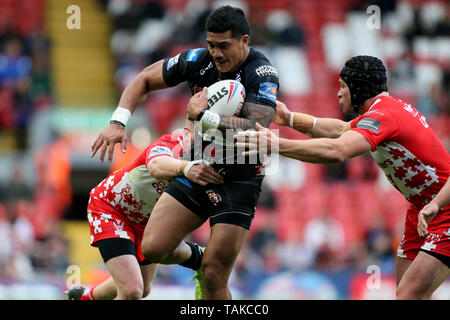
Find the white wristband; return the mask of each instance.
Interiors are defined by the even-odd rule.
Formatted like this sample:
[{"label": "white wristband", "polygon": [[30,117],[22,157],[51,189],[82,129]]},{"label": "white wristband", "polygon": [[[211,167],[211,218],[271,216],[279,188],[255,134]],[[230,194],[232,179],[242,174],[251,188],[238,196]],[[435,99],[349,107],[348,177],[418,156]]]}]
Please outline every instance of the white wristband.
[{"label": "white wristband", "polygon": [[198,160],[191,161],[189,162],[184,169],[183,173],[185,177],[186,177],[190,169],[195,165],[200,164],[202,163],[206,165],[210,165],[211,164],[207,161],[202,159]]},{"label": "white wristband", "polygon": [[201,127],[201,131],[204,132],[210,129],[217,129],[220,123],[220,115],[214,112],[207,110],[206,110],[200,120]]},{"label": "white wristband", "polygon": [[289,127],[292,128],[293,128],[294,124],[294,112],[291,112],[290,117]]},{"label": "white wristband", "polygon": [[315,117],[314,116],[313,125],[312,129],[314,129],[318,120],[318,119],[319,118]]},{"label": "white wristband", "polygon": [[121,123],[125,126],[127,125],[127,123],[131,117],[131,113],[130,110],[121,107],[117,107],[115,111],[114,111],[110,120],[111,121],[117,121]]}]

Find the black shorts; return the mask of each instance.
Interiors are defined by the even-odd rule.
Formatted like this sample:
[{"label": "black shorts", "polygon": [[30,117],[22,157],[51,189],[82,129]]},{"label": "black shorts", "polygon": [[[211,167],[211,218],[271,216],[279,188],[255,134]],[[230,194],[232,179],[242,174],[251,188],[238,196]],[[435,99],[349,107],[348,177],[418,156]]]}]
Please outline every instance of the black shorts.
[{"label": "black shorts", "polygon": [[438,259],[439,260],[449,268],[450,268],[450,256],[447,256],[442,254],[427,250],[421,249],[419,250],[422,251]]},{"label": "black shorts", "polygon": [[210,219],[210,226],[220,223],[224,223],[241,226],[249,231],[253,219],[261,190],[262,176],[256,177],[248,177],[241,179],[233,179],[225,180],[224,184],[219,185],[213,184],[209,184],[204,187],[190,181],[184,177],[178,177],[172,180],[166,191],[169,194],[203,220]]},{"label": "black shorts", "polygon": [[[101,255],[105,263],[111,259],[119,256],[126,255],[131,255],[136,256],[135,245],[131,240],[122,238],[106,238],[108,239],[103,239],[96,242],[96,245],[99,249]],[[147,265],[152,263],[145,259],[141,261],[138,261],[140,265]]]}]

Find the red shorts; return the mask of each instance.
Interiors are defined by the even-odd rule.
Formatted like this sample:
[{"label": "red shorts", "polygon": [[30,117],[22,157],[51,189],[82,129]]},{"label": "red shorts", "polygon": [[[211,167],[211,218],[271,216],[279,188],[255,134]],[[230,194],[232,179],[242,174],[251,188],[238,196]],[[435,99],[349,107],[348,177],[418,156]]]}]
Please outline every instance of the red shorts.
[{"label": "red shorts", "polygon": [[88,204],[87,213],[88,220],[90,227],[90,244],[96,248],[96,242],[105,239],[118,238],[129,239],[134,243],[138,262],[144,261],[145,259],[142,253],[141,246],[142,239],[145,227],[144,225],[138,225],[134,224],[124,217],[115,209],[99,199],[95,199],[91,197]]},{"label": "red shorts", "polygon": [[418,210],[412,206],[410,206],[407,211],[405,222],[405,230],[400,244],[397,251],[397,256],[403,258],[413,260],[417,255],[420,249],[437,253],[446,256],[450,256],[450,206],[443,208],[429,224],[428,222],[428,235],[424,238],[419,236],[417,230],[418,214]]}]

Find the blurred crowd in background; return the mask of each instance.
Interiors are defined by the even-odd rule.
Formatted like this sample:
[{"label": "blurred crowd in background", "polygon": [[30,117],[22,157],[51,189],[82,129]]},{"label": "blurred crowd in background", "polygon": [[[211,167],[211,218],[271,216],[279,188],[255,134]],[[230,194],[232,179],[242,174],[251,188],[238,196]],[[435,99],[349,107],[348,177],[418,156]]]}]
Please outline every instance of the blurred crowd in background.
[{"label": "blurred crowd in background", "polygon": [[[304,1],[274,0],[255,1],[159,0],[95,0],[111,19],[113,28],[109,44],[115,61],[114,80],[117,97],[143,68],[163,58],[173,56],[185,49],[205,46],[204,24],[208,15],[215,6],[226,3],[242,7],[246,12],[251,25],[251,45],[266,53],[280,72],[279,99],[287,103],[290,109],[319,116],[343,118],[336,99],[339,69],[348,57],[366,49],[382,58],[388,69],[388,87],[392,95],[402,98],[422,112],[450,151],[450,3],[446,1],[386,0]],[[395,252],[402,232],[406,201],[383,177],[369,154],[338,165],[311,165],[280,158],[277,172],[267,175],[248,241],[238,259],[233,277],[234,286],[249,287],[248,280],[289,272],[312,270],[365,270],[370,265],[378,265],[385,274],[393,274]],[[30,143],[30,123],[43,112],[58,109],[58,97],[54,92],[49,52],[52,45],[44,28],[44,1],[19,1],[0,0],[0,143],[3,154],[21,154],[33,147],[32,155],[27,161],[17,155],[11,168],[2,174],[0,181],[0,282],[31,279],[44,276],[59,279],[70,264],[69,242],[62,230],[61,223],[74,203],[71,181],[71,144],[57,136],[37,148]],[[148,129],[155,138],[174,129],[183,117],[189,93],[187,86],[179,86],[150,95],[141,108],[146,116]],[[353,23],[369,18],[366,8],[376,4],[381,10],[381,28],[377,31],[370,30],[364,25],[356,36]],[[192,240],[204,244],[208,239],[208,225],[192,234]],[[174,267],[160,271],[160,279],[176,281]],[[301,139],[307,138],[288,129],[275,127],[282,136]],[[32,171],[33,179],[26,179],[23,173]]]}]

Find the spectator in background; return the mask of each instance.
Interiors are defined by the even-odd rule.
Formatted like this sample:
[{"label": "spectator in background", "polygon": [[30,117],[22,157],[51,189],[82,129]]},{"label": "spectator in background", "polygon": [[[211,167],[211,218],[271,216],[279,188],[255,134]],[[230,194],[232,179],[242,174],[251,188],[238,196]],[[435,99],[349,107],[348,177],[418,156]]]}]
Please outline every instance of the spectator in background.
[{"label": "spectator in background", "polygon": [[55,223],[50,227],[48,232],[44,238],[39,239],[36,243],[34,248],[30,255],[33,267],[40,272],[48,272],[58,274],[64,273],[70,263],[68,256],[69,249],[68,246],[68,241],[63,235],[59,223]]},{"label": "spectator in background", "polygon": [[45,238],[50,231],[52,223],[64,217],[65,210],[71,205],[72,201],[71,171],[70,148],[70,140],[66,137],[62,137],[39,149],[35,155],[35,167],[37,175],[37,183],[34,196],[35,210],[33,217],[33,221],[37,234],[38,238]]},{"label": "spectator in background", "polygon": [[396,60],[394,64],[390,69],[390,85],[394,90],[415,92],[417,88],[416,77],[412,51],[406,50],[406,52]]},{"label": "spectator in background", "polygon": [[318,267],[326,267],[330,266],[334,258],[345,246],[345,237],[344,230],[340,222],[333,218],[331,214],[327,211],[321,211],[317,217],[307,222],[304,231],[304,242],[306,247],[311,251],[315,253],[315,265]]},{"label": "spectator in background", "polygon": [[7,205],[14,202],[21,201],[31,202],[32,198],[32,191],[30,187],[25,181],[25,178],[23,172],[25,168],[23,164],[16,162],[13,166],[11,173],[11,181],[5,187],[3,195],[3,200]]},{"label": "spectator in background", "polygon": [[254,5],[250,7],[249,14],[249,21],[252,27],[251,33],[252,41],[253,46],[265,46],[269,45],[274,42],[274,36],[268,28],[266,22],[266,16],[267,12],[262,7],[258,5]]},{"label": "spectator in background", "polygon": [[436,36],[450,36],[450,2],[446,1],[447,2],[444,2],[446,14],[445,17],[438,21],[433,31],[433,35]]},{"label": "spectator in background", "polygon": [[365,242],[367,246],[368,258],[367,265],[374,264],[379,266],[385,272],[394,273],[394,262],[393,255],[394,251],[392,246],[393,242],[391,232],[387,228],[383,219],[382,219],[380,214],[378,219],[372,227],[367,233],[365,238],[366,240]]},{"label": "spectator in background", "polygon": [[436,82],[431,83],[429,90],[425,90],[420,94],[417,108],[422,114],[426,116],[435,115],[446,115],[447,111],[447,107],[449,102],[448,97],[443,90],[440,82],[434,81]]},{"label": "spectator in background", "polygon": [[3,87],[11,87],[15,85],[21,81],[30,74],[31,70],[31,61],[29,57],[23,54],[23,45],[22,40],[18,37],[13,37],[6,40],[4,52],[0,54],[0,85]]},{"label": "spectator in background", "polygon": [[292,46],[304,46],[304,33],[302,29],[295,20],[293,15],[290,11],[286,10],[274,10],[268,14],[267,18],[266,23],[270,32],[273,36],[273,38],[276,42],[277,45]]},{"label": "spectator in background", "polygon": [[30,94],[34,109],[40,109],[49,108],[51,104],[52,100],[52,88],[51,84],[49,67],[48,62],[48,56],[47,52],[41,51],[37,51],[33,53],[32,60],[31,83],[30,90]]}]

